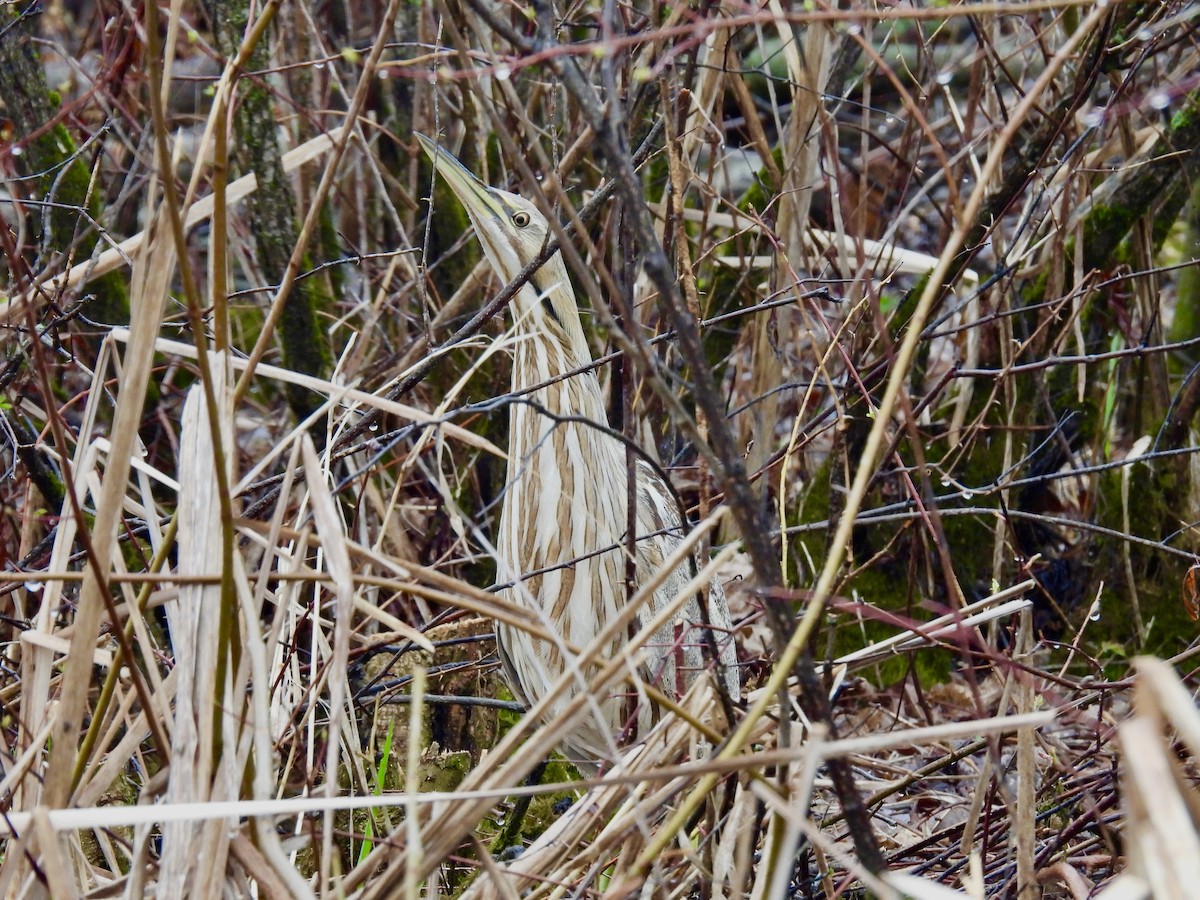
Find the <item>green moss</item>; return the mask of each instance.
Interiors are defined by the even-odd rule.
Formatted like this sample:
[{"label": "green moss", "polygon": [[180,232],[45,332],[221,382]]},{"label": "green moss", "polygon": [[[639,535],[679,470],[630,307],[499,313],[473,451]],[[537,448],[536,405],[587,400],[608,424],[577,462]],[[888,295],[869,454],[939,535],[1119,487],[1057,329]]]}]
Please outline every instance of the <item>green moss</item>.
[{"label": "green moss", "polygon": [[[769,169],[765,166],[757,171],[754,182],[738,201],[737,208],[744,212],[752,211],[759,212],[766,210],[772,205],[777,195],[778,187],[771,178]],[[778,170],[783,168],[782,146],[777,146],[772,149],[772,157]]]},{"label": "green moss", "polygon": [[[135,784],[124,774],[120,774],[111,784],[109,788],[99,799],[97,806],[128,807],[136,806],[143,786]],[[128,874],[130,861],[125,850],[134,843],[134,828],[129,826],[118,826],[111,829],[116,840],[109,840],[108,845],[112,849],[119,871],[113,874],[123,875]],[[81,829],[78,833],[82,850],[86,859],[101,872],[109,871],[110,863],[92,829]]]},{"label": "green moss", "polygon": [[[91,174],[66,127],[60,123],[27,145],[23,168],[28,171],[44,173],[37,180],[37,194],[54,205],[41,216],[48,245],[59,252],[67,252],[73,248],[74,262],[81,262],[91,257],[99,240],[94,223],[99,221],[103,208],[98,190],[92,190]],[[129,324],[129,299],[124,278],[114,271],[92,281],[86,287],[86,316],[93,321],[105,324]]]},{"label": "green moss", "polygon": [[[338,259],[342,254],[338,233],[338,227],[333,215],[331,207],[328,203],[322,206],[318,221],[318,239],[321,258]],[[332,298],[345,295],[347,288],[344,266],[334,266],[327,269],[322,275],[324,292],[331,302],[325,308],[332,308]]]},{"label": "green moss", "polygon": [[1192,102],[1186,103],[1171,116],[1169,128],[1173,131],[1189,131],[1200,124],[1200,108],[1193,98]]},{"label": "green moss", "polygon": [[[831,509],[830,498],[832,493],[830,484],[831,462],[832,457],[828,457],[813,475],[808,488],[804,493],[794,517],[789,517],[788,526],[810,526],[829,520]],[[802,583],[802,573],[811,573],[813,563],[824,558],[827,551],[828,533],[824,531],[801,531],[790,540],[788,550],[795,564],[787,568],[792,573],[788,586],[797,587]]]},{"label": "green moss", "polygon": [[[294,371],[318,377],[326,377],[332,365],[332,352],[322,323],[323,313],[332,308],[332,300],[318,279],[305,279],[295,285],[286,302],[286,310],[280,321],[279,330],[284,366]],[[323,395],[289,383],[286,388],[289,405],[298,419],[304,419],[324,402]],[[300,267],[306,271],[312,268],[311,258],[306,253]]]},{"label": "green moss", "polygon": [[1133,226],[1142,211],[1124,205],[1100,205],[1094,207],[1086,217],[1084,231],[1084,269],[1101,268],[1110,269],[1114,263],[1122,263],[1127,261],[1112,257],[1112,248]]},{"label": "green moss", "polygon": [[[26,19],[12,4],[0,4],[0,28],[5,36],[0,42],[0,85],[6,111],[19,138],[25,138],[22,155],[15,158],[22,174],[34,177],[34,199],[50,204],[34,217],[42,232],[40,244],[55,253],[70,253],[73,263],[88,260],[99,242],[96,227],[103,209],[100,191],[92,189],[91,171],[65,124],[58,122],[48,127],[62,103],[58,92],[50,90]],[[129,302],[124,280],[113,274],[93,281],[86,286],[84,314],[93,321],[119,325],[129,321]]]},{"label": "green moss", "polygon": [[1154,248],[1160,247],[1180,212],[1200,171],[1200,91],[1194,91],[1182,98],[1165,133],[1150,151],[1144,164],[1131,170],[1130,174],[1120,182],[1105,203],[1096,205],[1087,215],[1084,225],[1084,268],[1112,269],[1113,265],[1127,263],[1135,258],[1132,243],[1126,239],[1134,225],[1141,217],[1153,214],[1151,225]]},{"label": "green moss", "polygon": [[[1169,335],[1170,342],[1181,342],[1200,336],[1200,267],[1192,265],[1180,270],[1175,311]],[[1187,212],[1180,224],[1177,244],[1174,240],[1165,245],[1161,261],[1167,265],[1200,257],[1200,179],[1193,186]],[[1184,366],[1172,355],[1171,364],[1181,373],[1185,373],[1190,366]],[[1200,354],[1192,350],[1188,352],[1188,359],[1195,360]]]},{"label": "green moss", "polygon": [[895,311],[889,321],[889,331],[893,342],[899,342],[915,312],[921,296],[929,282],[930,272],[920,276],[915,284],[904,296],[896,306]]},{"label": "green moss", "polygon": [[[1049,282],[1050,274],[1049,267],[1043,267],[1034,278],[1021,289],[1021,296],[1024,306],[1031,307],[1040,304],[1045,297]],[[1069,251],[1063,255],[1069,255]]]},{"label": "green moss", "polygon": [[[491,848],[494,853],[502,852],[511,846],[531,843],[560,816],[562,803],[576,799],[578,794],[566,792],[553,794],[540,794],[529,799],[528,803],[517,803],[507,808],[500,818],[490,820],[488,835],[491,840]],[[556,751],[546,762],[537,783],[546,784],[581,780],[581,774]],[[526,714],[522,712],[500,710],[500,731],[497,740],[502,739]],[[498,692],[506,699],[514,699],[505,686]]]},{"label": "green moss", "polygon": [[[928,603],[947,604],[946,596],[928,597],[917,587],[911,561],[933,553],[917,523],[861,525],[852,532],[853,563],[874,562],[838,589],[840,597],[858,597],[872,607],[919,623],[938,615]],[[993,517],[986,512],[974,517],[946,515],[940,520],[955,576],[970,601],[990,587],[995,536]],[[862,420],[846,429],[846,441],[853,446],[843,450],[838,446],[812,478],[811,484],[789,525],[809,525],[826,521],[838,510],[832,500],[845,489],[832,477],[843,456],[857,460],[856,433],[867,425],[855,403],[846,412]],[[813,644],[819,658],[835,658],[897,634],[898,624],[841,611],[828,615],[824,632]],[[927,649],[887,659],[859,672],[880,687],[913,676],[926,686],[947,680],[958,653],[949,650]],[[974,442],[963,454],[954,475],[965,487],[992,484],[1004,468],[1005,441],[987,439],[987,429],[975,435]],[[791,556],[807,569],[809,561],[825,559],[829,534],[823,531],[798,533],[790,541]],[[951,451],[944,435],[936,433],[923,436],[926,459],[939,459]],[[983,413],[990,398],[986,391],[978,391],[967,418],[972,421]],[[896,500],[880,491],[867,495],[866,509]],[[897,448],[902,459],[914,456],[906,441]],[[962,502],[991,505],[983,495]],[[801,565],[788,567],[801,582]],[[943,509],[950,509],[956,501],[942,502]]]},{"label": "green moss", "polygon": [[[240,169],[256,173],[259,188],[248,200],[259,266],[270,284],[282,283],[299,235],[291,184],[284,172],[271,93],[261,79],[246,77],[239,84],[235,124],[236,136],[233,144]],[[292,370],[323,379],[332,369],[332,351],[321,321],[334,304],[326,279],[311,276],[294,283],[278,328],[284,366]],[[208,7],[216,25],[217,45],[226,56],[233,56],[239,48],[248,20],[248,5],[240,0],[210,0]],[[302,420],[322,404],[322,396],[295,385],[286,386],[286,396],[295,416]],[[261,41],[252,54],[247,68],[252,71],[264,71],[271,65],[267,43]],[[302,271],[311,271],[314,262],[311,253],[305,253],[300,265]],[[320,442],[324,437],[324,429],[317,428],[312,436]],[[319,242],[307,250],[318,249]]]},{"label": "green moss", "polygon": [[[1179,594],[1188,566],[1186,560],[1108,535],[1098,535],[1092,542],[1092,553],[1098,564],[1095,580],[1103,580],[1107,587],[1102,598],[1100,619],[1087,625],[1087,645],[1098,647],[1120,661],[1138,651],[1168,657],[1185,649],[1194,638],[1196,627],[1188,615]],[[1099,480],[1100,493],[1096,513],[1097,523],[1118,532],[1125,532],[1125,511],[1122,500],[1122,479],[1129,477],[1128,534],[1157,541],[1178,529],[1182,513],[1177,499],[1184,494],[1188,478],[1185,465],[1159,460],[1153,464],[1139,464],[1102,473]],[[1140,614],[1148,632],[1145,645],[1139,647],[1131,608],[1132,596],[1125,571],[1124,556],[1127,551],[1136,587]]]}]

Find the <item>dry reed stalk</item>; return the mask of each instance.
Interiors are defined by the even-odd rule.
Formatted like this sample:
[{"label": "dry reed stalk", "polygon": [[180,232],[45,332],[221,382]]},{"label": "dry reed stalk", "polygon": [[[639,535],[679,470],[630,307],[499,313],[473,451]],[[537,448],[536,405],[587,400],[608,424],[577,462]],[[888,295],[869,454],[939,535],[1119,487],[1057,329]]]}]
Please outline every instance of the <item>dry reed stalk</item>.
[{"label": "dry reed stalk", "polygon": [[[179,575],[184,579],[178,599],[166,606],[177,676],[171,761],[165,798],[172,803],[206,802],[218,783],[217,794],[235,795],[236,775],[227,756],[214,758],[214,750],[225,745],[213,728],[225,731],[224,716],[214,716],[214,710],[231,708],[226,684],[216,684],[211,674],[218,671],[221,584],[187,584],[189,576],[220,574],[222,531],[220,505],[214,491],[218,483],[213,467],[216,457],[212,444],[214,431],[226,443],[224,460],[231,460],[233,423],[225,366],[219,358],[212,371],[219,377],[213,387],[221,421],[210,423],[202,387],[193,387],[185,404],[181,433],[179,516]],[[157,887],[165,898],[185,897],[198,882],[202,829],[188,822],[176,822],[163,827],[161,868]],[[207,865],[205,874],[224,869],[223,865]],[[217,823],[228,834],[233,823],[227,820]]]},{"label": "dry reed stalk", "polygon": [[[190,400],[181,437],[192,453],[177,473],[137,439],[152,353],[161,373],[190,368],[198,349],[159,336],[175,251],[159,218],[120,246],[135,257],[137,319],[107,339],[91,372],[75,364],[67,390],[88,395],[80,409],[50,390],[17,410],[41,429],[59,417],[65,433],[33,437],[72,478],[78,508],[102,513],[90,531],[100,568],[82,559],[77,540],[88,528],[67,499],[40,570],[4,572],[4,586],[41,582],[11,596],[20,675],[0,691],[16,732],[1,731],[6,839],[0,895],[317,896],[437,893],[472,846],[482,871],[469,896],[566,896],[576,892],[769,897],[840,891],[861,874],[844,838],[823,761],[833,754],[851,761],[893,865],[915,867],[876,886],[923,898],[1062,890],[1079,899],[1105,878],[1100,897],[1184,897],[1197,880],[1195,769],[1200,731],[1193,698],[1163,662],[1139,661],[1133,715],[1125,722],[1123,686],[1077,675],[1081,664],[1100,670],[1078,628],[1065,662],[1000,650],[986,626],[1026,607],[1027,573],[1012,564],[1011,523],[995,513],[994,582],[1015,587],[924,623],[886,619],[890,637],[832,660],[842,740],[823,742],[771,689],[752,693],[750,716],[726,726],[701,690],[665,720],[660,736],[623,757],[514,862],[489,858],[487,820],[572,725],[529,716],[453,791],[428,791],[418,782],[421,727],[408,728],[403,792],[375,775],[379,742],[353,698],[356,657],[388,643],[435,651],[424,631],[442,615],[481,614],[545,635],[544,625],[480,587],[488,534],[484,459],[504,460],[479,418],[498,410],[464,405],[489,387],[508,335],[440,348],[435,337],[486,291],[476,273],[447,300],[429,295],[429,334],[418,334],[418,271],[401,255],[421,187],[385,167],[379,134],[355,120],[292,151],[284,163],[315,160],[348,134],[355,143],[332,178],[362,282],[349,281],[330,334],[357,333],[336,379],[319,381],[260,364],[248,399],[213,422],[228,456],[241,419],[267,428],[272,440],[245,468],[230,494],[261,497],[265,478],[278,478],[278,498],[258,518],[220,522],[203,451],[203,411]],[[1014,82],[1014,99],[978,81],[1014,21],[1034,28],[1047,75],[1109,14],[1047,16],[1030,6],[970,8],[983,39],[966,95],[939,81],[942,113],[917,105],[923,150],[896,158],[925,172],[874,242],[834,202],[828,230],[805,228],[806,187],[820,181],[806,123],[825,115],[820,95],[798,90],[826,65],[829,35],[910,11],[831,10],[811,20],[723,4],[702,14],[677,4],[605,59],[580,57],[636,100],[641,69],[654,72],[671,121],[673,206],[656,206],[680,267],[696,275],[686,301],[699,315],[714,271],[733,262],[748,280],[779,257],[746,252],[738,236],[770,243],[769,216],[790,264],[774,272],[782,289],[818,254],[847,279],[846,296],[873,296],[896,274],[947,273],[934,257],[906,248],[902,219],[931,209],[967,226],[979,191],[958,193],[957,173],[987,182],[1030,105],[1054,101],[1039,68]],[[594,184],[596,136],[554,84],[538,84],[540,61],[515,60],[503,36],[469,8],[452,28],[459,69],[445,46],[391,68],[422,79],[418,116],[463,117],[471,134],[498,133],[524,179],[542,171],[545,195],[574,218],[567,193]],[[841,365],[864,363],[855,311],[769,313],[771,299],[753,301],[716,326],[756,352],[731,361],[755,379],[754,466],[814,451],[806,416]],[[1041,166],[1049,202],[1033,199],[992,233],[994,261],[1053,266],[1088,209],[1120,188],[1120,173],[1155,166],[1160,124],[1113,108],[1079,165]],[[992,335],[978,317],[1002,309],[1020,285],[1005,280],[934,325],[925,384],[958,365],[980,370],[927,399],[921,422],[946,426],[960,451],[930,462],[956,480],[986,421],[975,387],[994,377],[1004,425],[1019,423],[1020,397],[1006,368],[1026,352],[1005,308]],[[729,137],[733,105],[745,115],[743,142],[763,152],[763,176],[785,186],[762,217],[719,200],[701,151]],[[854,673],[917,649],[955,647],[968,637],[961,659],[978,667],[973,694],[958,681],[878,694]],[[741,28],[783,32],[790,92],[759,117]],[[195,549],[228,524],[239,541],[230,567],[238,640],[216,646],[201,606],[219,594],[212,550]],[[401,421],[407,443],[382,458],[376,435],[317,455],[305,442],[306,426],[326,416],[335,445],[369,410]],[[1053,346],[1083,356],[1085,293],[1068,290],[1087,278],[1079,254],[1048,280],[1070,322]],[[320,390],[330,402],[303,427],[274,429],[268,398],[285,382]],[[637,639],[627,659],[605,661],[581,646],[575,676],[608,693],[636,666]],[[43,292],[64,291],[127,261],[116,248],[89,262],[34,277]],[[573,241],[583,266],[610,280],[605,260],[619,252],[603,218]],[[856,474],[880,484],[875,458],[894,451],[893,389],[878,409],[877,438]],[[197,198],[225,120],[215,113],[206,122],[188,195]],[[363,808],[397,810],[371,837],[376,851],[357,861]],[[1004,428],[1000,491],[1021,464],[1020,427]],[[1136,481],[1152,452],[1122,477],[1125,531],[1138,525]],[[786,463],[773,481],[782,526],[799,516]],[[1196,54],[1181,49],[1161,82],[1186,91]],[[408,394],[392,402],[372,394],[398,358]],[[153,413],[171,438],[180,424],[173,381]],[[269,78],[283,104],[292,58],[285,38]],[[793,363],[816,375],[794,401],[769,392],[793,379]],[[889,101],[866,81],[862,98],[864,132]],[[86,707],[93,715],[81,748],[66,739],[67,720]],[[115,615],[98,640],[97,591],[111,584]],[[1155,280],[1135,279],[1130,309],[1146,318]],[[0,306],[5,323],[34,308],[25,288]],[[846,569],[833,560],[809,609],[819,608]],[[218,205],[210,195],[180,213],[186,231]],[[128,559],[115,550],[122,523],[144,529]],[[915,385],[905,352],[887,359],[895,384]],[[32,514],[22,520],[20,549],[30,554],[43,528]],[[216,193],[231,207],[255,185],[251,174]],[[347,98],[341,79],[358,64],[346,58],[320,67]],[[435,381],[407,383],[426,354],[439,358]],[[636,398],[628,433],[657,438]],[[827,190],[848,183],[829,140]],[[121,634],[136,653],[135,684],[120,675],[130,660],[109,635]],[[786,450],[764,433],[780,417],[793,425]],[[236,60],[215,87],[219,109],[232,97]],[[764,122],[781,135],[786,174],[775,164]],[[419,10],[420,38],[438,34],[435,7]],[[1132,539],[1118,550],[1126,579],[1137,579]],[[930,230],[925,248],[950,247],[963,235]],[[41,805],[66,783],[74,809]],[[1146,52],[1171,24],[1146,21]],[[183,4],[173,4],[167,35],[183,33]],[[232,661],[222,683],[205,679],[222,657]],[[738,746],[700,750],[736,728]],[[900,76],[890,87],[912,106],[913,87]],[[1036,213],[1053,221],[1039,227],[1006,227]],[[1123,830],[1126,862],[1103,842]],[[169,646],[151,610],[167,605]],[[815,871],[792,868],[807,841]],[[611,340],[632,355],[644,347],[617,332]],[[826,46],[798,50],[796,27]],[[908,18],[951,17],[968,11],[927,9]],[[1054,723],[1028,714],[1044,703],[1059,713]],[[235,276],[256,268],[244,252],[231,267]],[[851,522],[834,539],[834,557],[846,550]],[[219,368],[199,386],[221,396]],[[295,20],[318,32],[314,11],[305,7]],[[156,186],[130,188],[151,208]],[[27,339],[50,348],[55,334],[40,330]],[[82,581],[82,614],[72,622],[71,604]],[[556,172],[545,147],[566,148]],[[1121,757],[1107,745],[1120,722]],[[387,220],[393,247],[376,247]],[[205,252],[221,259],[223,232]],[[189,515],[195,488],[211,490]],[[796,351],[820,339],[829,352]],[[1116,772],[1126,807],[1116,814]],[[1083,365],[1073,387],[1086,400]],[[784,772],[778,789],[760,773]],[[868,612],[879,598],[853,597]]]},{"label": "dry reed stalk", "polygon": [[1126,761],[1122,777],[1122,797],[1127,825],[1125,851],[1128,856],[1128,869],[1119,880],[1098,895],[1105,900],[1139,895],[1161,900],[1181,900],[1194,896],[1200,877],[1200,796],[1193,778],[1184,773],[1179,758],[1167,742],[1174,732],[1194,760],[1200,758],[1200,717],[1193,697],[1168,664],[1150,657],[1136,660],[1137,675],[1134,691],[1134,716],[1120,725],[1119,738]]}]

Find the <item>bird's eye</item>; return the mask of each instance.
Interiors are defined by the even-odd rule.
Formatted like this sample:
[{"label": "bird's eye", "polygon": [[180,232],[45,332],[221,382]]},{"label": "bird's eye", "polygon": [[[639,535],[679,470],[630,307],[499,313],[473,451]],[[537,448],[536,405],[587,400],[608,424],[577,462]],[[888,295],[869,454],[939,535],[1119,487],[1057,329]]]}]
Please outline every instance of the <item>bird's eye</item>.
[{"label": "bird's eye", "polygon": [[528,213],[524,212],[515,212],[512,217],[512,221],[517,227],[522,228],[527,226],[530,222],[530,217]]}]

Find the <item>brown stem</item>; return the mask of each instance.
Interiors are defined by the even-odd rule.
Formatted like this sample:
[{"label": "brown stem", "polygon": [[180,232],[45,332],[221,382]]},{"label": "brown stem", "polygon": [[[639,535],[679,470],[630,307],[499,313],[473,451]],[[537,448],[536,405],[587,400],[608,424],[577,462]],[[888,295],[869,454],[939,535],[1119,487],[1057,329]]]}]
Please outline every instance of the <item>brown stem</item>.
[{"label": "brown stem", "polygon": [[[583,113],[588,125],[596,132],[596,144],[623,201],[644,269],[658,290],[668,318],[678,336],[681,353],[691,369],[696,402],[709,423],[708,446],[699,441],[697,449],[704,454],[732,512],[760,585],[781,585],[782,572],[761,503],[752,490],[725,414],[725,409],[702,346],[696,318],[686,310],[672,268],[655,231],[651,213],[640,188],[619,103],[613,97],[605,107],[570,55],[552,52],[559,47],[554,37],[554,12],[550,0],[534,0],[540,37],[525,48],[543,54]],[[886,868],[847,761],[830,759],[827,765],[860,859],[870,872],[877,873]],[[810,719],[822,723],[836,736],[828,700],[809,651],[802,651],[793,669],[800,685],[800,701]],[[765,604],[780,646],[785,646],[793,630],[792,620],[778,604]]]}]

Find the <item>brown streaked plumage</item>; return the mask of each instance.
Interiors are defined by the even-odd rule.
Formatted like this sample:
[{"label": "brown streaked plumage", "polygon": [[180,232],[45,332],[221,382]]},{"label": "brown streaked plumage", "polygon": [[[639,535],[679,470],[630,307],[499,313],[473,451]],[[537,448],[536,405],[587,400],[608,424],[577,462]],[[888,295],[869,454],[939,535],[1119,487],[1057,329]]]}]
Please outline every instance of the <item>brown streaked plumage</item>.
[{"label": "brown streaked plumage", "polygon": [[[627,461],[625,444],[591,422],[608,425],[598,377],[589,370],[542,388],[510,408],[509,467],[497,542],[502,580],[519,579],[505,594],[516,603],[531,607],[571,646],[587,647],[626,602]],[[587,365],[592,359],[562,257],[556,252],[515,296],[512,307],[516,328],[511,390],[516,393]],[[421,134],[416,137],[466,209],[489,260],[501,280],[509,283],[542,251],[550,230],[546,219],[528,199],[484,185],[446,151]],[[680,543],[683,523],[673,494],[651,465],[637,462],[635,589],[652,577]],[[654,682],[668,694],[679,694],[704,666],[702,619],[697,598],[690,599],[672,626],[663,627],[647,644],[648,665],[638,676]],[[567,752],[592,765],[608,758],[625,739],[646,734],[656,715],[647,700],[617,695],[597,698],[598,708],[565,741]],[[504,670],[515,694],[528,705],[540,698],[564,670],[564,646],[498,623],[497,641]],[[741,694],[727,606],[722,587],[712,582],[708,606],[724,686],[735,699]],[[695,571],[681,565],[658,587],[643,622],[676,596]],[[614,658],[621,650],[617,641],[605,653]]]}]

